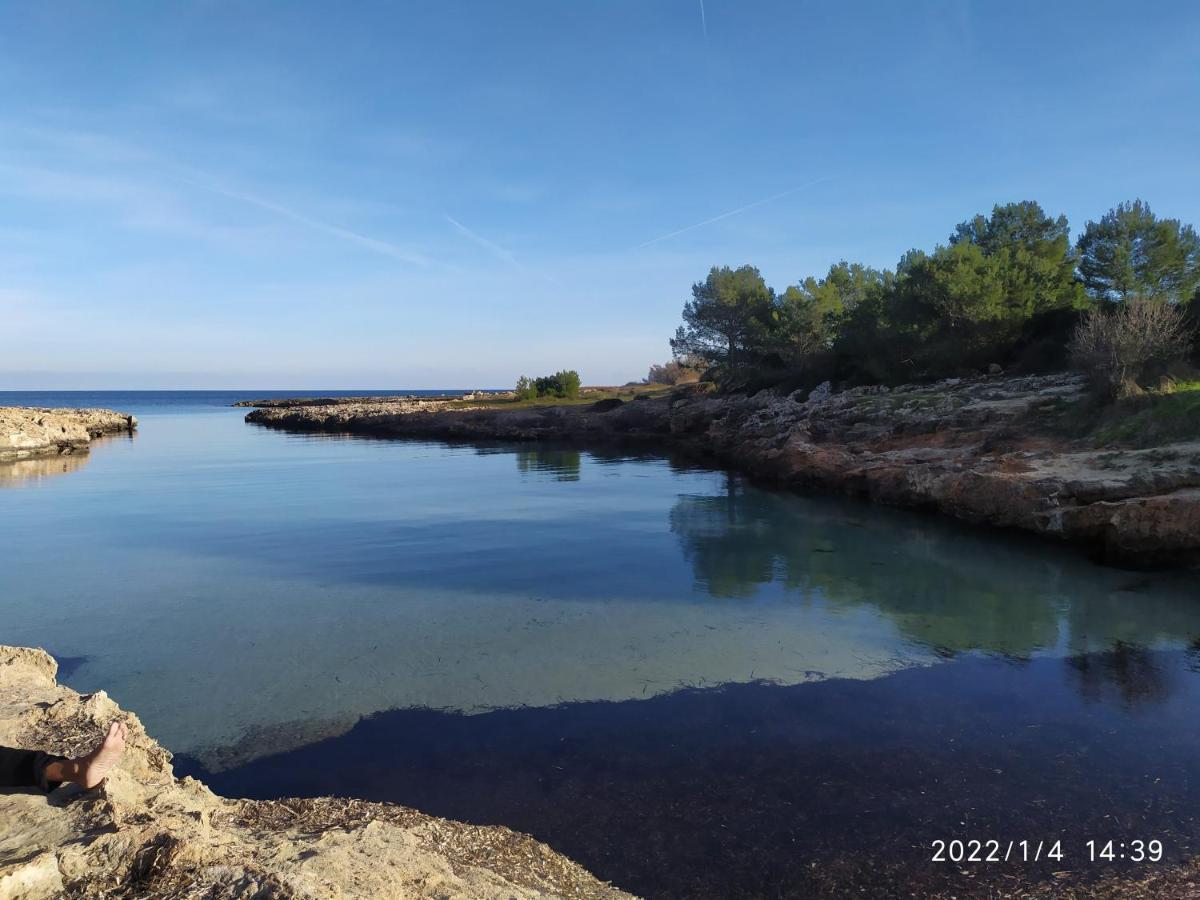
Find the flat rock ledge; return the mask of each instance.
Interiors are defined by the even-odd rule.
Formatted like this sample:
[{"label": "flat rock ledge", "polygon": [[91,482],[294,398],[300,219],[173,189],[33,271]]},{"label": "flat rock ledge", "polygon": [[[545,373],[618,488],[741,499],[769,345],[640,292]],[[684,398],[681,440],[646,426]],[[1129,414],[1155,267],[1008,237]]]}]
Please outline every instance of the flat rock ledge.
[{"label": "flat rock ledge", "polygon": [[40,457],[86,452],[92,439],[109,434],[132,432],[138,424],[135,416],[106,409],[59,409],[24,407],[0,407],[0,462],[14,461]]},{"label": "flat rock ledge", "polygon": [[277,405],[248,413],[246,421],[285,430],[343,432],[389,437],[477,441],[559,441],[586,444],[636,443],[666,452],[679,452],[792,487],[840,492],[891,505],[930,509],[967,521],[1026,531],[1082,546],[1106,562],[1140,566],[1190,566],[1200,563],[1200,443],[1171,444],[1142,450],[1093,447],[1052,437],[1044,423],[1084,397],[1085,383],[1078,375],[950,379],[931,385],[861,387],[835,393],[826,384],[811,392],[718,396],[684,388],[666,397],[545,407],[433,409],[408,401],[342,400],[336,405]]},{"label": "flat rock ledge", "polygon": [[0,792],[0,898],[90,898],[94,897],[251,898],[542,898],[559,897],[586,900],[628,897],[536,840],[505,828],[475,826],[439,819],[396,805],[335,798],[268,801],[240,801],[221,798],[193,778],[175,779],[167,752],[147,734],[136,716],[123,710],[102,691],[84,696],[56,683],[57,663],[41,649],[0,646],[0,744],[74,755],[94,746],[108,723],[118,716],[129,724],[130,739],[121,762],[101,787],[87,793],[70,784],[47,796],[37,792]]}]

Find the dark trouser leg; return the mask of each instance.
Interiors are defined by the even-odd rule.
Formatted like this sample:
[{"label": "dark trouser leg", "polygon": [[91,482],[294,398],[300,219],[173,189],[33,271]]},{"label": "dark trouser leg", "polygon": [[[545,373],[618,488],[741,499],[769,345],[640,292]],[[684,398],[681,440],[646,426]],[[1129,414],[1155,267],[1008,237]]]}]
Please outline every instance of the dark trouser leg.
[{"label": "dark trouser leg", "polygon": [[61,782],[51,782],[46,780],[45,769],[48,764],[57,761],[62,761],[63,757],[51,756],[43,752],[4,747],[0,747],[0,788],[39,788],[44,791],[51,791],[58,787]]}]

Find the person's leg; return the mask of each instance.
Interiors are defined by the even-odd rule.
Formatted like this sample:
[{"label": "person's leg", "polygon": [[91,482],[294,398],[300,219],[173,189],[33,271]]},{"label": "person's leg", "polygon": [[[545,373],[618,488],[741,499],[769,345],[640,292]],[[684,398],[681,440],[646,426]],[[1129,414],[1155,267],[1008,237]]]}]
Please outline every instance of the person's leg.
[{"label": "person's leg", "polygon": [[104,740],[90,753],[74,759],[57,759],[46,764],[44,770],[44,782],[59,782],[68,781],[80,784],[86,789],[90,789],[100,784],[124,751],[128,732],[127,727],[123,722],[115,721],[111,723]]},{"label": "person's leg", "polygon": [[114,721],[102,742],[90,753],[74,759],[52,756],[40,751],[0,747],[0,788],[13,787],[38,787],[45,791],[52,791],[65,781],[76,782],[89,789],[101,783],[124,750],[128,731],[124,723]]},{"label": "person's leg", "polygon": [[39,757],[39,752],[14,748],[0,747],[0,788],[15,788],[34,787],[38,785],[37,776]]}]

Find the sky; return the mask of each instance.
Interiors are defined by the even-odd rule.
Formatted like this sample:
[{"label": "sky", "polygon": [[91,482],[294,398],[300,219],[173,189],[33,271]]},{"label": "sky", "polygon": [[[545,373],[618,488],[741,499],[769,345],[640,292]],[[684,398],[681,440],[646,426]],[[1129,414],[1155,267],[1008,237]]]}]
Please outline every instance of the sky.
[{"label": "sky", "polygon": [[665,359],[691,285],[713,266],[752,264],[779,290],[844,259],[891,267],[906,249],[943,243],[957,223],[998,203],[1030,199],[1070,218],[1073,236],[1119,201],[1143,197],[1158,214],[1200,224],[1200,6],[1192,2],[769,2],[762,0],[520,0],[337,3],[300,0],[127,0],[120,2],[0,2],[0,389],[470,388],[510,386],[518,377],[575,367],[589,384],[625,383]]}]

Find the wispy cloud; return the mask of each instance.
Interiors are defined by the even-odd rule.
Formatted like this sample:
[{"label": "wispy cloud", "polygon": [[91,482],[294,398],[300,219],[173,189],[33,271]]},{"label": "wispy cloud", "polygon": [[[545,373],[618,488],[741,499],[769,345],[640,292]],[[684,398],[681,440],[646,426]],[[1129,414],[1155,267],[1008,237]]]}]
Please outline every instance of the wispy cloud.
[{"label": "wispy cloud", "polygon": [[641,249],[662,242],[691,231],[743,213],[752,209],[778,200],[821,183],[831,180],[833,176],[827,176],[758,200],[732,210],[727,211],[700,222],[692,224],[649,240],[637,245],[631,249]]},{"label": "wispy cloud", "polygon": [[445,219],[461,234],[485,249],[498,258],[518,268],[524,268],[517,260],[512,252],[472,230],[453,217],[448,214],[444,214]]},{"label": "wispy cloud", "polygon": [[416,266],[429,266],[433,261],[416,250],[334,224],[248,191],[227,188],[219,176],[181,164],[150,150],[103,133],[45,128],[0,121],[5,128],[11,127],[58,163],[54,168],[12,165],[0,158],[0,193],[18,193],[55,200],[106,202],[124,209],[124,224],[208,233],[219,238],[230,229],[203,226],[187,211],[177,189],[167,186],[171,182],[182,184],[262,209],[312,230],[346,241],[368,250]]},{"label": "wispy cloud", "polygon": [[181,176],[174,176],[179,180],[194,187],[252,205],[296,222],[313,230],[339,238],[380,254],[414,265],[425,266],[430,264],[430,259],[424,255],[392,243],[320,220],[275,202],[252,194]]},{"label": "wispy cloud", "polygon": [[703,35],[706,43],[708,39],[708,33],[706,17],[704,4],[704,0],[699,0],[699,9]]}]

